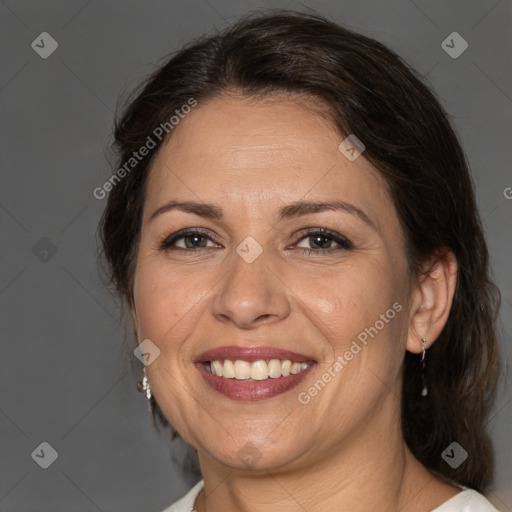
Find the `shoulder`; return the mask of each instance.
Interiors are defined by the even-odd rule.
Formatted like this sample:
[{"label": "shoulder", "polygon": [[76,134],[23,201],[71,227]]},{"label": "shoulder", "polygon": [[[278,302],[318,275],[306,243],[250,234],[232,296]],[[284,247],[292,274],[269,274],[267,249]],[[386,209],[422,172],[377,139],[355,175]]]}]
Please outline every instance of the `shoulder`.
[{"label": "shoulder", "polygon": [[194,504],[197,497],[203,488],[204,485],[202,480],[201,480],[180,499],[168,507],[162,512],[189,512],[193,511]]},{"label": "shoulder", "polygon": [[465,489],[431,512],[499,512],[482,494],[470,489]]}]

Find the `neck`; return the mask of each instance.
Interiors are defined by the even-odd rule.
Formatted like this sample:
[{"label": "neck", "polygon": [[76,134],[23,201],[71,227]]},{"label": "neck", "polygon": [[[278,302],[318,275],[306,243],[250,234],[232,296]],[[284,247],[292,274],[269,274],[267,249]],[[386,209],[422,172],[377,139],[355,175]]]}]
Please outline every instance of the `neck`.
[{"label": "neck", "polygon": [[213,512],[229,510],[264,510],[268,512],[291,510],[314,512],[327,510],[378,511],[419,512],[433,508],[422,508],[420,503],[426,503],[421,498],[422,493],[435,480],[415,458],[407,448],[403,439],[399,417],[399,401],[393,393],[389,393],[385,404],[338,446],[325,453],[308,453],[307,458],[282,468],[256,471],[238,470],[220,463],[205,453],[198,453],[205,487],[196,501],[195,508],[198,512]]}]

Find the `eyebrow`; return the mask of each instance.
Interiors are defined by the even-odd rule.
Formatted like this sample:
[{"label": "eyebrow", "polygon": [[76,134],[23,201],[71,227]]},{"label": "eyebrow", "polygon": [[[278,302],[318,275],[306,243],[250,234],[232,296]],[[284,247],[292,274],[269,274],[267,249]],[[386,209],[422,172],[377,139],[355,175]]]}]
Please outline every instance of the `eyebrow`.
[{"label": "eyebrow", "polygon": [[151,215],[149,220],[151,221],[156,217],[162,214],[175,209],[185,212],[194,214],[203,217],[218,220],[222,219],[223,215],[222,210],[218,205],[188,201],[170,201],[159,208]]},{"label": "eyebrow", "polygon": [[[302,201],[298,201],[280,208],[278,212],[278,221],[326,211],[341,211],[349,214],[367,224],[374,229],[377,230],[376,226],[365,212],[361,209],[351,204],[341,201],[316,202]],[[190,201],[176,201],[172,200],[165,204],[152,213],[149,220],[151,221],[158,216],[172,210],[178,210],[211,219],[218,220],[223,219],[223,213],[222,209],[219,205],[213,204]]]}]

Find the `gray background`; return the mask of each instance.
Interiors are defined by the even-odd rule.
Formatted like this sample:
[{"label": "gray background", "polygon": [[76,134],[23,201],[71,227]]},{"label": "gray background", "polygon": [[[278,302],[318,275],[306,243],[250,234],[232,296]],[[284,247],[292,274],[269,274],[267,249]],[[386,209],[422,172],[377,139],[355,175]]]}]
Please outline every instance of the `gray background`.
[{"label": "gray background", "polygon": [[[497,282],[503,293],[500,340],[505,357],[511,362],[510,344],[512,301],[510,262],[512,200],[506,197],[507,187],[512,187],[511,163],[512,85],[511,4],[507,1],[355,1],[279,2],[211,0],[171,1],[0,1],[0,155],[1,173],[0,199],[1,233],[0,314],[2,342],[0,380],[0,511],[30,511],[158,511],[181,495],[194,480],[170,460],[180,449],[152,430],[143,396],[135,392],[142,365],[123,348],[128,329],[119,322],[119,308],[103,287],[97,271],[96,226],[106,202],[93,198],[92,189],[102,185],[110,172],[104,153],[111,131],[113,114],[120,91],[132,88],[166,56],[194,36],[223,27],[250,10],[266,7],[312,8],[388,44],[426,76],[456,125],[471,165]],[[512,510],[511,430],[512,416],[512,390],[504,381],[490,427],[497,449],[497,478],[489,498],[501,511]],[[449,57],[440,44],[452,31],[459,32],[470,46],[457,60]],[[30,455],[45,440],[58,452],[58,459],[47,469],[40,468]],[[45,30],[60,44],[48,59],[42,59],[30,45]]]}]

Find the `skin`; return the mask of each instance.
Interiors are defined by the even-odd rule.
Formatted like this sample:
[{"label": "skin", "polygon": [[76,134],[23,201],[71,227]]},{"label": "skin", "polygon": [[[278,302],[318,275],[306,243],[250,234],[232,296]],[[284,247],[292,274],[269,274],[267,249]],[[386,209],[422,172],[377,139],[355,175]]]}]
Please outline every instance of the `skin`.
[{"label": "skin", "polygon": [[[155,159],[148,182],[134,284],[132,314],[139,342],[149,337],[162,353],[147,369],[152,391],[165,415],[186,441],[197,449],[205,488],[194,504],[197,511],[273,510],[430,511],[460,491],[427,473],[405,446],[399,421],[403,358],[406,350],[420,354],[422,336],[432,345],[447,321],[456,283],[456,261],[451,253],[438,260],[421,280],[409,274],[400,223],[382,177],[362,155],[351,163],[337,148],[343,138],[314,102],[288,97],[257,100],[224,95],[197,106],[176,128]],[[264,401],[246,402],[232,400],[208,387],[194,365],[195,358],[209,348],[230,345],[272,345],[309,355],[319,364],[296,389]],[[298,393],[308,390],[365,329],[373,325],[396,302],[403,307],[306,406],[298,401]],[[371,225],[344,211],[325,211],[283,220],[277,219],[278,208],[297,201],[328,201],[341,200],[365,211]],[[151,215],[170,200],[215,203],[223,210],[223,219],[213,219],[173,209],[151,219]],[[160,241],[184,228],[203,228],[211,238],[199,238],[202,250],[185,249],[183,237],[172,249],[160,250]],[[344,250],[334,241],[321,239],[320,253],[307,254],[308,249],[319,247],[301,231],[308,228],[326,228],[351,240],[353,248]],[[250,235],[263,248],[260,257],[248,264],[235,250]],[[260,457],[250,467],[238,456],[250,447]]]}]

